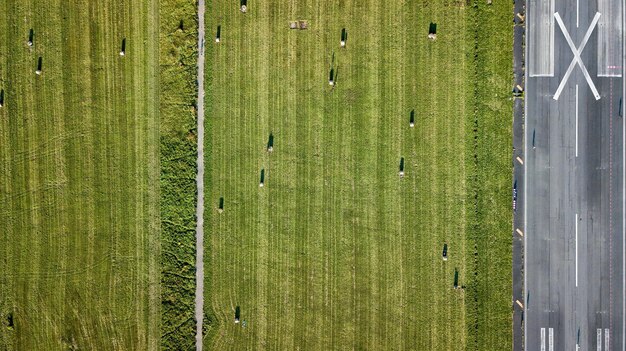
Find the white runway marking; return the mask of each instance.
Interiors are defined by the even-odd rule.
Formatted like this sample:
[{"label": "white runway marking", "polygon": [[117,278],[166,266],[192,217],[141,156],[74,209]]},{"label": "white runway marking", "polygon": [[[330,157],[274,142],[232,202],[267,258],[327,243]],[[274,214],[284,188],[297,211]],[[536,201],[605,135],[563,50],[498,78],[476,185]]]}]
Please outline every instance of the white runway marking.
[{"label": "white runway marking", "polygon": [[540,347],[541,351],[545,351],[546,350],[546,346],[545,341],[546,343],[545,336],[545,328],[541,328],[540,333],[540,343],[541,341]]},{"label": "white runway marking", "polygon": [[576,5],[576,26],[578,29],[579,25],[579,0],[577,0]]},{"label": "white runway marking", "polygon": [[577,212],[576,217],[574,217],[574,223],[576,235],[576,241],[575,239],[576,245],[576,287],[578,287],[578,214]]},{"label": "white runway marking", "polygon": [[528,25],[527,28],[527,41],[528,43],[526,52],[528,59],[528,77],[554,77],[554,49],[555,23],[554,25],[555,0],[527,0],[528,7],[527,16]]},{"label": "white runway marking", "polygon": [[576,84],[576,157],[578,157],[578,84]]},{"label": "white runway marking", "polygon": [[605,350],[610,350],[610,342],[609,329],[607,328],[604,329],[605,333]]},{"label": "white runway marking", "polygon": [[597,328],[597,336],[596,341],[597,347],[597,351],[602,351],[602,330],[601,328]]},{"label": "white runway marking", "polygon": [[553,328],[549,328],[549,342],[548,340],[549,347],[549,351],[554,351],[554,344],[553,339],[554,341],[553,332]]},{"label": "white runway marking", "polygon": [[570,35],[565,26],[558,12],[555,12],[554,16],[562,31],[568,44],[574,55],[574,57],[563,78],[554,96],[554,100],[558,100],[559,97],[564,87],[572,73],[576,64],[578,64],[582,71],[584,76],[592,91],[597,101],[601,98],[580,56],[600,18],[601,14],[597,12],[578,49],[575,47]]}]

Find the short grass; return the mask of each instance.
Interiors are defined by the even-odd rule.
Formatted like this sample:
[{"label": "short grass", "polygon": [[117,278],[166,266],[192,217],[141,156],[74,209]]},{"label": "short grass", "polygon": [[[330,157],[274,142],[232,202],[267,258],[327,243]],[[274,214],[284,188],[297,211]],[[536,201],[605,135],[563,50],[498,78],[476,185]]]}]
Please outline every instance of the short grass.
[{"label": "short grass", "polygon": [[[511,348],[511,204],[511,43],[511,2],[496,1],[490,7],[483,1],[326,1],[314,0],[249,2],[248,14],[239,13],[237,2],[214,0],[208,8],[207,30],[212,36],[221,25],[221,44],[207,37],[207,77],[208,155],[206,235],[205,347],[212,350],[245,349],[316,350],[368,349],[373,350],[503,350]],[[309,30],[287,29],[290,20],[308,20]],[[437,41],[427,40],[429,22],[437,22]],[[335,68],[337,85],[332,91],[327,82],[330,68]],[[339,48],[341,28],[348,30],[347,49]],[[239,305],[245,326],[234,323],[234,310]],[[274,152],[265,151],[269,135],[274,134]],[[449,259],[445,263],[440,255],[445,242],[449,247]],[[402,157],[405,161],[405,176],[401,180],[397,171]],[[416,126],[409,129],[410,110],[415,110]],[[460,289],[453,289],[454,271],[458,269]],[[260,170],[265,169],[265,187],[259,188]],[[224,198],[224,213],[216,211],[220,197]]]},{"label": "short grass", "polygon": [[[4,105],[0,110],[0,270],[0,350],[154,350],[159,348],[160,303],[159,234],[159,144],[157,65],[158,58],[158,2],[139,0],[68,1],[54,0],[38,1],[0,0],[0,89],[4,89]],[[34,46],[30,50],[26,44],[31,27],[34,31]],[[34,75],[38,58],[42,57],[43,75]],[[119,53],[122,38],[126,38],[126,56],[121,58]]]}]

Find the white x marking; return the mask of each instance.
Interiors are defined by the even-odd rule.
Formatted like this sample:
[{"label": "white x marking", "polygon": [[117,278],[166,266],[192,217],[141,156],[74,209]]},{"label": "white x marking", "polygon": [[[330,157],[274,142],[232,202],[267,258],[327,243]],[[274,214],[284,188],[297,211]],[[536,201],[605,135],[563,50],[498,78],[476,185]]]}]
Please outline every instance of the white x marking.
[{"label": "white x marking", "polygon": [[574,57],[565,74],[553,98],[557,101],[574,68],[577,63],[582,71],[584,76],[592,91],[596,100],[600,100],[600,96],[580,56],[600,18],[601,14],[597,12],[578,49],[575,47],[570,35],[565,26],[558,12],[554,14],[554,16],[562,31],[568,44],[574,55]]}]

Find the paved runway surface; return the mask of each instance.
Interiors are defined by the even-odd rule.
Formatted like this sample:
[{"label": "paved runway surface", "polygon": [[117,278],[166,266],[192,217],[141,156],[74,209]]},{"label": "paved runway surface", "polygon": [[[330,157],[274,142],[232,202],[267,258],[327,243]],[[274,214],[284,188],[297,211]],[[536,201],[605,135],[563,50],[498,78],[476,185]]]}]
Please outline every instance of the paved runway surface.
[{"label": "paved runway surface", "polygon": [[[623,0],[528,0],[527,23],[529,52],[525,96],[526,102],[523,212],[525,216],[525,302],[524,341],[526,350],[624,350],[624,120],[619,116],[623,89],[623,47],[621,31],[623,24]],[[580,53],[580,61],[575,61],[575,57],[587,35],[588,41]],[[558,16],[553,13],[540,15],[540,11],[555,11]],[[540,27],[543,33],[532,33]],[[550,32],[553,28],[554,32],[552,44]],[[587,78],[582,66],[589,72]]]}]

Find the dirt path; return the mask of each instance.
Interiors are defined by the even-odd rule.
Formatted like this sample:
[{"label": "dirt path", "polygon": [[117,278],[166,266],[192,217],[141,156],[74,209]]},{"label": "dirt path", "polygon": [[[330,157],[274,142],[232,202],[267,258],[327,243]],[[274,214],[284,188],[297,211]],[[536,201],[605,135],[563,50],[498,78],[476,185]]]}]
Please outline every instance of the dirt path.
[{"label": "dirt path", "polygon": [[198,169],[196,178],[198,199],[196,213],[197,222],[196,233],[196,291],[195,302],[196,336],[196,351],[202,351],[202,336],[204,279],[203,252],[203,235],[204,191],[204,45],[205,39],[204,22],[205,4],[204,0],[198,0],[198,75],[197,79],[198,83],[198,117],[197,121],[198,151],[197,165]]}]

